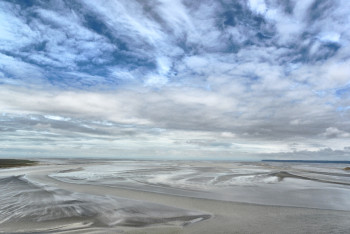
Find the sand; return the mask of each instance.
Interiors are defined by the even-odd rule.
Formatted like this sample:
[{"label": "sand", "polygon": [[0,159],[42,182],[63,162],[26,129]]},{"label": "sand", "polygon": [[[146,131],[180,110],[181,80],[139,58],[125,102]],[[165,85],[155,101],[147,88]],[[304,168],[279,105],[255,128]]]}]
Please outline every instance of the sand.
[{"label": "sand", "polygon": [[0,232],[5,233],[29,233],[33,232],[38,233],[196,233],[200,234],[225,233],[312,233],[349,233],[350,227],[350,212],[346,211],[279,206],[262,205],[234,202],[229,202],[191,197],[177,196],[123,188],[94,185],[80,184],[73,184],[59,181],[49,177],[48,175],[54,172],[66,170],[74,170],[85,165],[74,166],[66,165],[50,165],[28,168],[21,171],[14,171],[0,172],[0,176],[19,174],[24,173],[29,180],[42,184],[58,188],[75,193],[79,193],[103,196],[119,197],[169,206],[183,209],[203,212],[212,215],[209,219],[195,221],[184,226],[174,225],[164,225],[160,224],[142,227],[123,226],[99,227],[95,225],[91,225],[92,220],[79,218],[75,219],[59,220],[43,222],[31,222],[11,223],[0,224]]}]

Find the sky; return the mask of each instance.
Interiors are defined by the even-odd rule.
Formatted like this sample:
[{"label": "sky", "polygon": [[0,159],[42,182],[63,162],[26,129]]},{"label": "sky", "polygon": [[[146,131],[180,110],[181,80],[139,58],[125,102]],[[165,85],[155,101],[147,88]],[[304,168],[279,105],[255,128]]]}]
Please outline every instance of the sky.
[{"label": "sky", "polygon": [[82,0],[78,1],[2,0],[0,4],[0,157],[100,157],[123,158],[258,160],[263,159],[350,160],[350,1],[346,0],[159,0]]}]

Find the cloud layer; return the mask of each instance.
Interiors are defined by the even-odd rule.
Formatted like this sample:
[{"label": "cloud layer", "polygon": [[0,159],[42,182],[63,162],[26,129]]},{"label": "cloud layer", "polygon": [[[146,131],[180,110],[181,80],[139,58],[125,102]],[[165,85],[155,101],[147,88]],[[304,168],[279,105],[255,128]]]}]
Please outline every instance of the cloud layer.
[{"label": "cloud layer", "polygon": [[349,156],[350,120],[350,33],[347,29],[350,24],[350,3],[344,0],[330,1],[269,1],[265,0],[233,1],[101,1],[83,1],[78,2],[64,1],[35,2],[5,1],[0,3],[0,107],[1,155],[26,156],[95,156],[185,158],[256,159],[270,157],[307,159],[313,153],[324,159],[345,158]]}]

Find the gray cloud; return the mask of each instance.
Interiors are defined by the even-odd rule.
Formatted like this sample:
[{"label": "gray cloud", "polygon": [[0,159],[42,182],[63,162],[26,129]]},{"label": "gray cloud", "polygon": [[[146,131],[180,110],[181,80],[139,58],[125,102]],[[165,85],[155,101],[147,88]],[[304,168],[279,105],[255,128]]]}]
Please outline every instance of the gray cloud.
[{"label": "gray cloud", "polygon": [[302,160],[326,160],[330,161],[335,160],[339,160],[348,161],[350,154],[349,147],[345,147],[342,149],[338,150],[334,150],[330,148],[325,148],[315,151],[306,151],[308,150],[303,151],[285,152],[286,153],[280,152],[282,153],[268,154],[263,154],[259,156],[266,159],[276,159],[289,160],[293,159]]}]

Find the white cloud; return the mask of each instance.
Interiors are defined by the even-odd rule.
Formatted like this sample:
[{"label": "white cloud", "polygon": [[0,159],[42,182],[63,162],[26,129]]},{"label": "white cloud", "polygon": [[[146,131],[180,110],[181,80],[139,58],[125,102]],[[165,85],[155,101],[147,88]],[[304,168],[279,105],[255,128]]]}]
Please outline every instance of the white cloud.
[{"label": "white cloud", "polygon": [[145,81],[145,86],[156,87],[161,87],[168,83],[168,78],[166,76],[162,75],[149,75]]},{"label": "white cloud", "polygon": [[267,11],[267,7],[265,3],[265,0],[249,0],[249,5],[251,9],[255,12],[259,14],[263,14]]},{"label": "white cloud", "polygon": [[[88,61],[94,60],[95,57],[100,57],[106,52],[115,50],[115,46],[110,43],[107,39],[83,26],[83,20],[73,11],[68,11],[60,12],[57,8],[53,10],[38,8],[21,9],[20,6],[7,3],[1,3],[0,8],[0,15],[2,23],[0,26],[0,48],[17,56],[29,58],[30,61],[49,66],[75,68],[77,62]],[[32,52],[37,46],[42,46],[44,50]],[[33,13],[38,17],[31,17]]]},{"label": "white cloud", "polygon": [[62,121],[67,121],[71,120],[71,118],[61,117],[63,116],[48,115],[44,115],[44,117],[51,120]]},{"label": "white cloud", "polygon": [[120,67],[111,67],[109,68],[110,74],[110,76],[116,79],[125,80],[129,80],[127,81],[133,80],[135,79],[135,75],[130,71],[124,68]]},{"label": "white cloud", "polygon": [[328,42],[335,42],[335,43],[339,42],[340,38],[340,34],[335,32],[323,32],[319,37],[321,41]]},{"label": "white cloud", "polygon": [[0,50],[9,50],[16,51],[20,48],[27,46],[33,43],[33,40],[39,39],[40,35],[36,32],[32,30],[26,22],[24,17],[20,13],[20,7],[6,2],[1,2],[0,5]]},{"label": "white cloud", "polygon": [[350,133],[342,131],[337,128],[334,127],[330,127],[325,130],[325,131],[322,135],[329,138],[344,137],[350,137]]},{"label": "white cloud", "polygon": [[29,83],[38,83],[43,81],[44,75],[44,70],[39,67],[25,62],[13,57],[5,55],[0,53],[0,69],[6,72],[11,76],[16,78],[20,80],[24,80]]},{"label": "white cloud", "polygon": [[170,70],[172,63],[172,61],[167,57],[159,57],[157,58],[158,70],[159,74],[163,75],[167,75],[167,74]]}]

